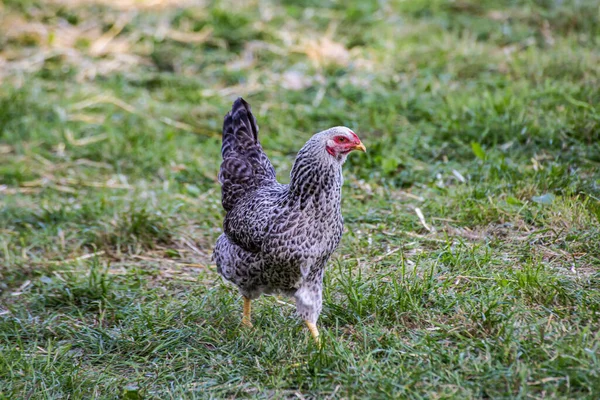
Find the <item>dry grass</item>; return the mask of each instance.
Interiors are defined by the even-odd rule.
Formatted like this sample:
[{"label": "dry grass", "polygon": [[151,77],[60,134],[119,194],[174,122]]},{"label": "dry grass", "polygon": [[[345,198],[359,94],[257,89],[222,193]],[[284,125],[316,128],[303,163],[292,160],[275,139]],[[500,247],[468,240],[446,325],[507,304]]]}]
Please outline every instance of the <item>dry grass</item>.
[{"label": "dry grass", "polygon": [[123,11],[161,11],[176,8],[193,7],[204,7],[206,2],[199,0],[45,0],[46,3],[51,4],[70,7],[82,7],[100,5]]}]

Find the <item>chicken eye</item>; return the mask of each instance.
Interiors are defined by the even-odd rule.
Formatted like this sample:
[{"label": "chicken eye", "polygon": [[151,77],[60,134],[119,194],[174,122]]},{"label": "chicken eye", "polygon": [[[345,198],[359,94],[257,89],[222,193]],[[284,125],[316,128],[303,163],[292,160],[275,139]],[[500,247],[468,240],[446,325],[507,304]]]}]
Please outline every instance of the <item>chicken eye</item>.
[{"label": "chicken eye", "polygon": [[348,140],[344,137],[340,137],[339,136],[338,141],[343,143],[347,141]]}]

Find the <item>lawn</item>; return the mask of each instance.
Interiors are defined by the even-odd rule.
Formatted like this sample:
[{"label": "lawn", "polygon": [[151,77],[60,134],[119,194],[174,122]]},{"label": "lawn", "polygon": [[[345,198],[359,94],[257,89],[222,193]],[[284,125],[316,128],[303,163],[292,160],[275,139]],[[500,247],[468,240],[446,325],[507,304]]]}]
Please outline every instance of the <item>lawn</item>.
[{"label": "lawn", "polygon": [[[0,399],[377,398],[465,399],[470,398],[600,398],[600,6],[596,0],[267,1],[103,0],[5,0],[0,6]],[[259,122],[261,140],[282,181],[286,183],[296,153],[312,134],[338,124],[348,126],[362,138],[368,154],[352,154],[346,164],[342,206],[347,227],[341,244],[328,265],[320,326],[324,345],[318,348],[295,314],[291,299],[265,296],[253,303],[254,329],[241,328],[242,296],[219,278],[210,256],[223,219],[217,175],[220,161],[220,131],[223,117],[238,95],[250,102]]]}]

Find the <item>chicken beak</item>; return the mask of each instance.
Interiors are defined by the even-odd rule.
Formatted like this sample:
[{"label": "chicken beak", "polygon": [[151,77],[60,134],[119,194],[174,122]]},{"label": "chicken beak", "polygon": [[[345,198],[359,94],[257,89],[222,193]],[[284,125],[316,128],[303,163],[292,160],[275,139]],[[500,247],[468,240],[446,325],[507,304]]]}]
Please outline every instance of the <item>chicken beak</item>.
[{"label": "chicken beak", "polygon": [[356,145],[353,147],[353,150],[359,150],[366,153],[366,149],[362,142],[358,142],[360,143]]}]

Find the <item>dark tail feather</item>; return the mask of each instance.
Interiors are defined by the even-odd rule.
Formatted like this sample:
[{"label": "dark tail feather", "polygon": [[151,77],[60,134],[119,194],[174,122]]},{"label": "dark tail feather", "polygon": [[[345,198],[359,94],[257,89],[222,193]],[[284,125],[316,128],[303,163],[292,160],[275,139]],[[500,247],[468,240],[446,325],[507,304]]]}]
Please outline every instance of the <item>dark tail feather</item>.
[{"label": "dark tail feather", "polygon": [[242,98],[240,97],[233,103],[231,111],[225,116],[223,128],[223,133],[222,156],[225,158],[230,151],[241,151],[244,147],[258,144],[258,133],[259,129],[255,118],[251,111],[251,106]]},{"label": "dark tail feather", "polygon": [[275,181],[275,172],[271,163],[263,151],[258,139],[258,126],[249,104],[240,97],[233,104],[230,112],[225,116],[223,128],[222,147],[222,161],[218,180],[222,183],[222,202],[225,209],[230,210],[240,198],[262,185]]},{"label": "dark tail feather", "polygon": [[239,97],[232,105],[232,111],[234,122],[237,118],[248,127],[252,134],[254,138],[255,142],[258,142],[258,134],[259,130],[256,119],[252,113],[250,104],[246,102],[243,98]]}]

